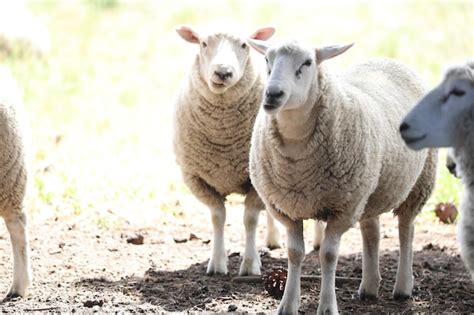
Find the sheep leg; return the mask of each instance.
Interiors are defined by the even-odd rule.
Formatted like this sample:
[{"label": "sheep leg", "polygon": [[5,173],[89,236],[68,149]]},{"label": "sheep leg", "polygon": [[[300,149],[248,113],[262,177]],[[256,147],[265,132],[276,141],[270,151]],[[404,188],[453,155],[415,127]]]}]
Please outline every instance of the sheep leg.
[{"label": "sheep leg", "polygon": [[206,273],[209,275],[222,274],[227,274],[227,258],[224,241],[224,231],[226,216],[226,211],[225,206],[221,208],[210,208],[211,212],[211,216],[213,228],[213,237],[211,257],[208,265]]},{"label": "sheep leg", "polygon": [[268,210],[266,212],[267,229],[266,236],[266,246],[271,250],[279,248],[281,248],[281,236],[280,231],[273,217]]},{"label": "sheep leg", "polygon": [[13,283],[5,299],[9,299],[17,297],[24,297],[28,286],[30,285],[31,274],[29,264],[28,247],[28,241],[26,233],[26,217],[23,213],[12,215],[4,218],[6,225],[10,235],[12,245],[14,265],[13,272]]},{"label": "sheep leg", "polygon": [[324,234],[324,222],[318,220],[314,220],[314,231],[313,246],[314,250],[318,251],[320,248],[323,240]]},{"label": "sheep leg", "polygon": [[372,299],[376,299],[378,294],[378,290],[381,278],[379,268],[379,253],[380,231],[379,217],[378,216],[374,218],[365,220],[360,222],[360,227],[363,240],[363,258],[362,279],[358,293],[361,300]]},{"label": "sheep leg", "polygon": [[297,314],[299,306],[300,294],[300,287],[301,267],[305,256],[305,252],[303,234],[303,225],[302,221],[289,221],[284,224],[286,225],[288,246],[288,276],[283,297],[278,308],[278,314]]},{"label": "sheep leg", "polygon": [[413,250],[412,246],[414,235],[414,220],[416,216],[421,210],[428,199],[434,187],[436,174],[437,150],[430,150],[423,169],[416,183],[409,194],[406,200],[395,210],[395,214],[398,215],[398,221],[400,248],[399,262],[397,270],[396,280],[393,292],[393,296],[395,300],[402,300],[410,298],[412,293],[414,282],[412,267],[413,259]]},{"label": "sheep leg", "polygon": [[244,222],[246,234],[245,252],[240,266],[239,275],[243,276],[246,275],[260,275],[261,273],[260,269],[261,265],[260,259],[256,245],[256,231],[261,207],[258,206],[262,204],[261,203],[257,194],[253,189],[246,196],[245,203]]},{"label": "sheep leg", "polygon": [[342,234],[349,229],[350,226],[346,226],[344,222],[336,221],[328,221],[324,234],[325,234],[319,254],[320,256],[322,279],[319,304],[317,312],[319,314],[338,314],[338,310],[335,289],[335,274],[338,256],[340,241]]}]

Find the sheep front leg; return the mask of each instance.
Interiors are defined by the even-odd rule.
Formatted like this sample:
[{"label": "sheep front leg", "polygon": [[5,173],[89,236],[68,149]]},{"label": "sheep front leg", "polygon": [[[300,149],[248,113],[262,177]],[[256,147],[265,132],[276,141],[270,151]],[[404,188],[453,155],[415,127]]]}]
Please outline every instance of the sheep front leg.
[{"label": "sheep front leg", "polygon": [[319,304],[317,312],[319,314],[338,314],[338,310],[335,289],[335,274],[341,235],[349,228],[349,226],[345,226],[343,222],[335,221],[329,221],[325,229],[323,242],[319,252],[321,265],[322,279]]},{"label": "sheep front leg", "polygon": [[224,231],[226,216],[226,211],[225,206],[221,208],[210,208],[211,212],[211,216],[213,228],[213,239],[211,257],[207,269],[206,273],[209,275],[222,274],[227,274],[227,258],[224,241]]},{"label": "sheep front leg", "polygon": [[409,299],[412,293],[414,282],[412,266],[413,262],[413,250],[412,245],[414,234],[414,225],[413,218],[408,218],[401,214],[398,216],[399,222],[398,221],[400,248],[399,261],[397,271],[396,280],[393,294],[394,300],[402,300]]},{"label": "sheep front leg", "polygon": [[28,286],[30,285],[31,277],[28,252],[29,250],[28,241],[26,233],[26,215],[22,213],[9,216],[5,218],[6,225],[10,235],[12,245],[14,266],[13,271],[13,283],[5,299],[9,299],[17,297],[24,297]]},{"label": "sheep front leg", "polygon": [[301,221],[289,221],[285,223],[287,232],[288,252],[288,276],[283,297],[278,308],[278,314],[297,314],[299,306],[300,294],[300,286],[301,268],[305,255],[305,251],[303,233],[303,222]]},{"label": "sheep front leg", "polygon": [[260,201],[257,194],[253,189],[246,196],[245,203],[244,222],[246,234],[245,252],[240,266],[239,275],[243,276],[248,275],[260,275],[261,273],[260,269],[261,265],[260,259],[256,245],[256,231],[258,223],[260,211],[263,206]]},{"label": "sheep front leg", "polygon": [[381,279],[379,269],[379,253],[380,231],[379,217],[377,216],[376,218],[368,219],[360,222],[360,227],[363,240],[363,257],[362,280],[358,293],[361,300],[372,299],[376,299],[378,294],[378,290]]}]

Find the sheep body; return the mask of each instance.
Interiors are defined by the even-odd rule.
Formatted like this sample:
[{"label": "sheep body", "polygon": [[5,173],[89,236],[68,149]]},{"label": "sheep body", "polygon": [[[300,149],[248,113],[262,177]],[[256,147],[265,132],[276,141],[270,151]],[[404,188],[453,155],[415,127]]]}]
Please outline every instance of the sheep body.
[{"label": "sheep body", "polygon": [[264,109],[259,112],[253,132],[250,156],[250,174],[252,182],[270,212],[286,226],[288,235],[289,274],[285,293],[278,309],[279,313],[296,313],[299,305],[299,279],[304,253],[304,246],[301,220],[315,218],[328,222],[320,251],[322,282],[318,314],[337,313],[334,281],[340,236],[355,223],[360,221],[363,240],[363,279],[358,293],[361,299],[372,298],[377,295],[380,279],[378,263],[379,229],[378,215],[394,209],[399,218],[401,253],[394,293],[396,299],[409,298],[413,287],[412,258],[413,220],[428,198],[434,185],[437,156],[435,150],[415,153],[406,149],[397,132],[400,119],[425,90],[419,79],[408,67],[390,60],[372,60],[354,67],[339,77],[332,76],[321,63],[325,55],[327,59],[346,51],[351,46],[329,47],[317,51],[301,48],[296,42],[288,42],[268,48],[265,44],[250,41],[251,45],[267,55],[270,77],[265,92]]},{"label": "sheep body", "polygon": [[26,217],[24,211],[24,201],[27,185],[27,171],[25,145],[25,115],[21,99],[21,94],[13,78],[6,68],[0,67],[0,165],[0,214],[5,220],[11,239],[13,251],[14,267],[13,284],[7,295],[8,298],[25,295],[26,289],[30,282],[30,274],[28,252],[28,243],[26,233]]}]

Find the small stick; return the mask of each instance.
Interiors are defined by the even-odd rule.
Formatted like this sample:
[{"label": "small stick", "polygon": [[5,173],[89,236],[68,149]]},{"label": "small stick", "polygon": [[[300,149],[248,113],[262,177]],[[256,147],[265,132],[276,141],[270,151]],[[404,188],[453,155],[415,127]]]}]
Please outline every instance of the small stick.
[{"label": "small stick", "polygon": [[36,308],[28,309],[24,309],[25,312],[33,312],[37,311],[39,312],[46,311],[57,310],[61,308],[59,307],[47,307],[43,308]]},{"label": "small stick", "polygon": [[[262,280],[261,276],[237,276],[233,278],[232,277],[232,282],[243,283],[257,283],[262,282]],[[362,280],[361,278],[351,277],[335,277],[336,284],[341,284],[349,282],[356,281],[360,282]],[[323,276],[317,275],[302,275],[301,277],[301,281],[310,281],[321,280]]]}]

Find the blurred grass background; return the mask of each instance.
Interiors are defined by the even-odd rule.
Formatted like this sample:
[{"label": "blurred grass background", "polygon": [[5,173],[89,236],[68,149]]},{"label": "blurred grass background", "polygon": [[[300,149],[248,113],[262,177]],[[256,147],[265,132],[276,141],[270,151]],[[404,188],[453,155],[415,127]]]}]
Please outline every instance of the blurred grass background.
[{"label": "blurred grass background", "polygon": [[[395,58],[413,67],[431,87],[440,81],[443,69],[450,63],[463,61],[468,56],[474,56],[474,0],[364,1],[249,1],[93,0],[82,1],[32,0],[26,3],[50,31],[52,42],[50,54],[42,58],[22,53],[0,53],[0,63],[9,66],[23,90],[34,141],[34,159],[33,187],[29,200],[32,215],[82,215],[104,227],[116,226],[120,220],[114,219],[117,215],[135,223],[153,226],[165,216],[191,216],[193,209],[202,208],[182,183],[179,170],[175,164],[171,145],[173,100],[196,52],[196,48],[180,39],[173,28],[180,24],[204,26],[214,20],[227,19],[240,24],[249,34],[259,26],[273,25],[277,30],[275,37],[290,37],[312,44],[355,42],[356,46],[347,54],[330,64],[337,70],[368,57],[386,57]],[[436,191],[426,208],[431,211],[437,202],[448,201],[458,203],[461,184],[445,170],[443,150]]]}]

